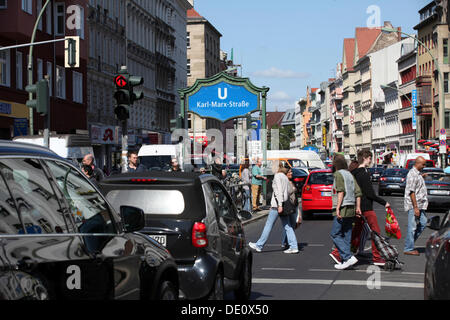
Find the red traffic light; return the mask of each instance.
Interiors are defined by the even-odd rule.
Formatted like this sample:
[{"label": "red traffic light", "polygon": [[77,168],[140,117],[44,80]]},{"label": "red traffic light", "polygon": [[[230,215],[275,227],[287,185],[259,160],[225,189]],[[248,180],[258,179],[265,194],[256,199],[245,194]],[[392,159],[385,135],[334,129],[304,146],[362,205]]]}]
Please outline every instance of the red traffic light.
[{"label": "red traffic light", "polygon": [[122,88],[126,87],[128,83],[126,77],[122,75],[118,75],[115,79],[115,83],[118,87]]}]

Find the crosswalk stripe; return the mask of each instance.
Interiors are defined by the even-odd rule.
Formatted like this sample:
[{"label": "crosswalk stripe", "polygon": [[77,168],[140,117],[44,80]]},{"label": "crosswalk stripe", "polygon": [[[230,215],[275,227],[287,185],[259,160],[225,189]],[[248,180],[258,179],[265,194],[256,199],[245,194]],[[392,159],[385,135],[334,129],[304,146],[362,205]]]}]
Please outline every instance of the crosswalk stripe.
[{"label": "crosswalk stripe", "polygon": [[[341,285],[364,286],[368,286],[368,281],[352,280],[339,280],[315,279],[286,279],[264,278],[253,278],[252,282],[255,284],[307,284],[330,285]],[[385,281],[381,281],[381,287],[391,287],[414,288],[423,289],[424,287],[423,283],[411,282],[401,282]]]}]

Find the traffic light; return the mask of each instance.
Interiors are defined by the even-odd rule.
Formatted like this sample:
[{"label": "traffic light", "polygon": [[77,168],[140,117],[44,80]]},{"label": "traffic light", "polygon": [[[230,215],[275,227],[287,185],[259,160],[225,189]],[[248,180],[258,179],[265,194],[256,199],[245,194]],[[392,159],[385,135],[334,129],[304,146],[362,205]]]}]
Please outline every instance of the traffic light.
[{"label": "traffic light", "polygon": [[143,77],[137,76],[131,76],[127,71],[126,67],[122,67],[122,70],[116,75],[114,79],[115,87],[115,92],[114,97],[116,101],[116,107],[114,111],[116,116],[118,120],[127,120],[129,117],[129,107],[135,103],[133,102],[143,99],[144,95],[143,91],[138,91],[134,92],[134,87],[141,85],[145,82],[144,81]]},{"label": "traffic light", "polygon": [[80,38],[79,36],[75,36],[73,37],[66,37],[65,46],[65,67],[68,68],[79,68],[80,60]]},{"label": "traffic light", "polygon": [[180,113],[175,119],[171,119],[170,122],[170,128],[171,132],[172,132],[177,129],[183,129],[184,125],[184,122],[182,117]]},{"label": "traffic light", "polygon": [[26,86],[26,91],[31,94],[36,95],[36,100],[28,100],[26,103],[27,106],[31,108],[36,109],[37,112],[42,115],[46,115],[48,111],[49,97],[49,89],[47,80],[40,80],[35,84]]}]

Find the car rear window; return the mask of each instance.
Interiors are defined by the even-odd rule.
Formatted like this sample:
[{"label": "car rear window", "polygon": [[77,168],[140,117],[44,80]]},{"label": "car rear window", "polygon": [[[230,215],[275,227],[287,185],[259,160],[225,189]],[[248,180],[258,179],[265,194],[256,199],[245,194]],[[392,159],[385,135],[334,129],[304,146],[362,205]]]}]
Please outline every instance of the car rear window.
[{"label": "car rear window", "polygon": [[402,170],[388,169],[384,171],[383,176],[394,177],[398,177],[398,176],[402,177],[406,177],[408,173],[408,170]]},{"label": "car rear window", "polygon": [[117,212],[120,212],[120,206],[131,206],[139,208],[143,210],[145,214],[162,215],[180,215],[185,209],[185,202],[183,194],[178,190],[136,190],[115,190],[111,191],[107,194],[107,198]]},{"label": "car rear window", "polygon": [[333,177],[332,173],[325,172],[322,172],[318,173],[312,173],[309,179],[309,184],[318,185],[332,185],[333,183]]},{"label": "car rear window", "polygon": [[[425,168],[426,167],[433,168],[434,166],[434,164],[432,160],[426,160]],[[415,160],[410,160],[409,159],[407,168],[410,169],[415,165]]]},{"label": "car rear window", "polygon": [[443,173],[433,172],[431,173],[425,173],[424,176],[424,180],[427,181],[438,181],[448,183],[450,182],[450,176]]}]

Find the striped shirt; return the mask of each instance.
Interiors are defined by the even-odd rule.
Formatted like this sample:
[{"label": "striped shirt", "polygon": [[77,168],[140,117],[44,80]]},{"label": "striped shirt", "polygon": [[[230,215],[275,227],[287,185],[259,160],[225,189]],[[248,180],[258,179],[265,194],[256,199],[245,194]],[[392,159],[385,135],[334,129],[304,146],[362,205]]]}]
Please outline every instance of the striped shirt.
[{"label": "striped shirt", "polygon": [[404,200],[404,207],[405,211],[413,210],[414,209],[410,195],[411,193],[415,193],[416,200],[417,204],[419,210],[427,210],[428,204],[427,193],[427,189],[423,178],[418,170],[414,166],[409,172],[407,176]]}]

